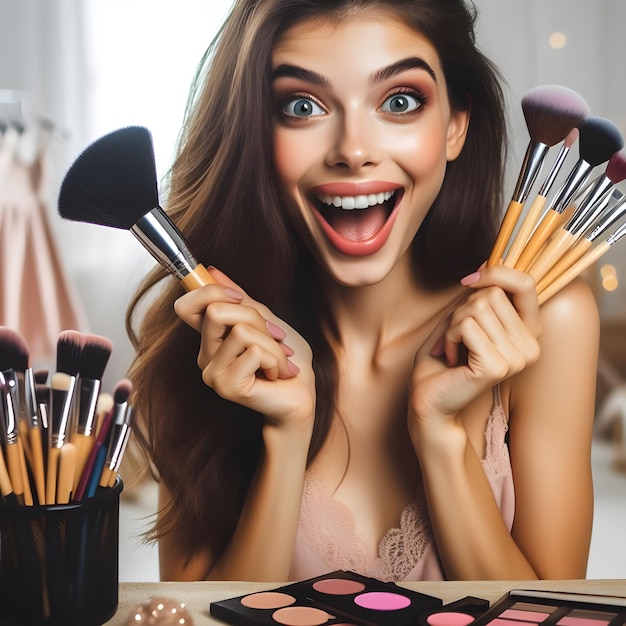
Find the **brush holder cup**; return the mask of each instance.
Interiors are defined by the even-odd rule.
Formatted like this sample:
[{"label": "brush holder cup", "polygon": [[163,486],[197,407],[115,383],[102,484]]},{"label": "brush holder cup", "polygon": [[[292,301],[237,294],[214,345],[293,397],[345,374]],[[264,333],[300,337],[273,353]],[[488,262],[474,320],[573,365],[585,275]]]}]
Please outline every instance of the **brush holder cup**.
[{"label": "brush holder cup", "polygon": [[0,502],[0,624],[61,626],[100,626],[116,613],[118,602],[119,559],[119,504],[123,483],[118,477],[114,487],[99,491],[94,497],[79,502],[62,505],[30,506]]}]

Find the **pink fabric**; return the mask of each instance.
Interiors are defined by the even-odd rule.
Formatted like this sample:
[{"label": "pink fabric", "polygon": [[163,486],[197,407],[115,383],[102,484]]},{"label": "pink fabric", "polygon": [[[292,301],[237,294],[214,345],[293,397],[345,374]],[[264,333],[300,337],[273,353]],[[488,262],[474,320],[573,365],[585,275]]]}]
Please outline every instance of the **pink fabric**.
[{"label": "pink fabric", "polygon": [[[334,501],[311,475],[307,473],[293,563],[290,572],[290,580],[303,580],[339,569],[350,570],[385,581],[443,580],[444,578],[432,537],[424,495],[420,491],[402,512],[400,527],[390,529],[379,544],[378,556],[372,559],[367,554],[363,543],[356,533],[354,519],[350,510],[341,503]],[[486,451],[482,464],[507,528],[511,529],[514,515],[515,499],[510,460],[505,438],[508,425],[499,397],[499,388],[494,393],[494,403],[486,425]]]}]

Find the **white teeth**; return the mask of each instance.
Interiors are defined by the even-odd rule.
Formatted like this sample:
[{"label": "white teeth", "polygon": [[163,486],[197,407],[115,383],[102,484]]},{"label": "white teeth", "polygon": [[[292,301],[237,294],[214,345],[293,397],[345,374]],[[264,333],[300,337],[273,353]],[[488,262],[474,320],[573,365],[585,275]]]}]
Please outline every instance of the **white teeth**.
[{"label": "white teeth", "polygon": [[389,191],[376,194],[353,196],[339,196],[321,195],[317,198],[324,204],[345,210],[364,209],[387,201],[394,195],[395,191]]}]

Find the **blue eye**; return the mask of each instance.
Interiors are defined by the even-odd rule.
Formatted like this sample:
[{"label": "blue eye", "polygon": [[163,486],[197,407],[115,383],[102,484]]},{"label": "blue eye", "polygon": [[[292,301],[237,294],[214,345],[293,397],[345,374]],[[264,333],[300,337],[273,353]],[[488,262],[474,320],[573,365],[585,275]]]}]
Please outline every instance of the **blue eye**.
[{"label": "blue eye", "polygon": [[397,93],[388,97],[383,103],[381,109],[386,112],[395,113],[407,113],[412,112],[418,109],[422,106],[422,100],[418,97],[414,95],[406,93]]},{"label": "blue eye", "polygon": [[325,111],[316,103],[312,99],[300,96],[293,97],[285,101],[282,108],[282,113],[288,116],[302,118],[325,114]]}]

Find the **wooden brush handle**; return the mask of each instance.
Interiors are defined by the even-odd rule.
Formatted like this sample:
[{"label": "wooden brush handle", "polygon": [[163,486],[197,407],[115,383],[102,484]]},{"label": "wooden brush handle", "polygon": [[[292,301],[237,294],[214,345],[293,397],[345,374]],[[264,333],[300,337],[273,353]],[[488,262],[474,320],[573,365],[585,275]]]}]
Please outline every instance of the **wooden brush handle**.
[{"label": "wooden brush handle", "polygon": [[538,294],[539,304],[542,304],[572,281],[610,249],[610,244],[603,242],[591,250],[584,256],[571,266],[549,285]]},{"label": "wooden brush handle", "polygon": [[18,437],[17,444],[19,459],[20,469],[22,477],[24,492],[24,504],[31,507],[34,503],[29,479],[27,466],[22,439]]},{"label": "wooden brush handle", "polygon": [[46,503],[45,480],[45,475],[43,449],[40,429],[37,427],[30,429],[30,445],[32,457],[32,463],[31,467],[35,483],[35,488],[39,504],[42,505]]},{"label": "wooden brush handle", "polygon": [[534,260],[537,253],[553,231],[555,222],[559,219],[559,213],[551,208],[538,225],[522,252],[514,267],[521,271],[526,271]]},{"label": "wooden brush handle", "polygon": [[504,258],[504,265],[508,267],[514,267],[540,218],[546,200],[546,196],[537,195],[526,214]]},{"label": "wooden brush handle", "polygon": [[102,487],[108,487],[111,480],[111,477],[115,478],[115,472],[107,466],[105,466],[102,471],[101,476],[98,484]]},{"label": "wooden brush handle", "polygon": [[490,267],[499,264],[503,256],[511,235],[513,232],[521,214],[523,203],[511,200],[501,224],[492,251],[488,260],[487,266]]},{"label": "wooden brush handle", "polygon": [[70,441],[76,448],[76,465],[74,478],[72,488],[72,493],[76,494],[79,481],[82,474],[86,466],[87,461],[95,443],[95,437],[74,432],[70,437]]},{"label": "wooden brush handle", "polygon": [[527,271],[538,281],[547,273],[578,240],[578,237],[566,230],[562,229],[554,234],[552,239],[549,244],[535,260]]},{"label": "wooden brush handle", "polygon": [[69,503],[75,474],[77,454],[77,450],[75,445],[68,442],[63,445],[60,450],[59,457],[58,485],[57,489],[56,500],[56,504],[65,504]]},{"label": "wooden brush handle", "polygon": [[13,491],[18,496],[23,496],[24,492],[23,477],[21,467],[18,444],[17,442],[5,446],[5,450],[8,472]]},{"label": "wooden brush handle", "polygon": [[59,458],[60,449],[54,446],[48,449],[47,473],[46,482],[46,504],[56,504],[56,496],[57,482]]},{"label": "wooden brush handle", "polygon": [[537,292],[539,293],[555,280],[566,270],[590,250],[592,246],[592,242],[585,238],[573,246],[537,283]]},{"label": "wooden brush handle", "polygon": [[216,282],[205,267],[199,263],[191,272],[180,281],[186,291],[190,291],[208,284],[215,284]]},{"label": "wooden brush handle", "polygon": [[8,471],[1,448],[0,449],[0,492],[3,496],[7,496],[13,494],[13,489],[9,475]]}]

